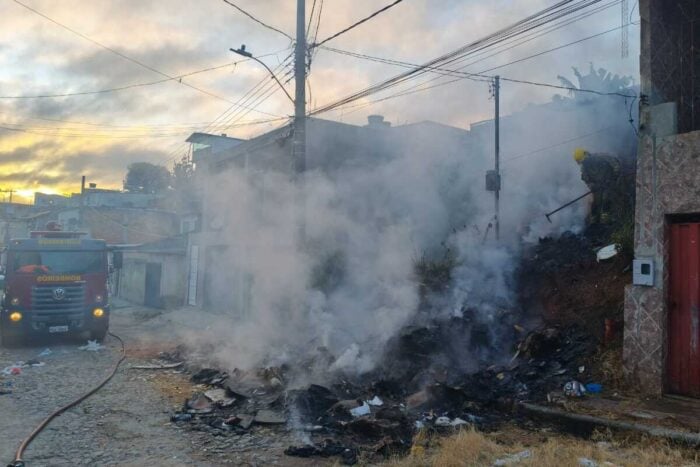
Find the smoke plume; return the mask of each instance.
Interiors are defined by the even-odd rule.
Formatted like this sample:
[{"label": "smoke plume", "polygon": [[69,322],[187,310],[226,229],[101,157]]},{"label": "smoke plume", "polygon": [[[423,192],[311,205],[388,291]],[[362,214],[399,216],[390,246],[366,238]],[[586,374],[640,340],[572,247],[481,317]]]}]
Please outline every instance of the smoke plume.
[{"label": "smoke plume", "polygon": [[[485,191],[484,173],[493,167],[493,121],[472,126],[469,136],[446,138],[445,126],[425,124],[379,130],[386,134],[380,157],[360,151],[330,171],[320,166],[306,173],[304,190],[306,243],[298,244],[300,187],[286,174],[272,171],[258,172],[235,167],[205,181],[209,187],[208,212],[216,212],[216,236],[229,247],[221,250],[211,287],[218,288],[222,297],[230,297],[221,314],[206,315],[206,332],[183,336],[193,344],[205,339],[215,345],[214,359],[230,369],[285,363],[304,366],[310,373],[339,372],[358,374],[375,369],[390,339],[409,323],[436,317],[460,316],[467,310],[476,310],[480,323],[496,323],[500,311],[516,308],[512,276],[523,248],[542,237],[583,228],[587,206],[584,200],[547,220],[544,214],[588,191],[570,154],[579,145],[593,152],[611,152],[625,158],[634,153],[633,134],[628,122],[629,104],[616,97],[582,98],[575,94],[504,117],[501,123],[501,152],[503,184],[501,195],[500,241],[495,240],[493,193]],[[453,266],[446,288],[423,296],[415,264],[421,257],[429,261],[450,256]],[[333,146],[320,157],[332,157]]]}]

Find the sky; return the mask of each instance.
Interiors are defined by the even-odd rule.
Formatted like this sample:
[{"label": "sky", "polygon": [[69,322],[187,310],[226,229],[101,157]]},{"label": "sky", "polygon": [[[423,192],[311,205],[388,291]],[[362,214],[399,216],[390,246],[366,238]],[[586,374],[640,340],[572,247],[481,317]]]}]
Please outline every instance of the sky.
[{"label": "sky", "polygon": [[[81,176],[103,188],[120,188],[129,163],[143,161],[170,166],[189,150],[184,140],[195,130],[248,138],[282,125],[293,112],[293,105],[273,83],[264,67],[228,51],[243,44],[277,73],[291,95],[294,90],[286,60],[292,52],[290,39],[249,19],[222,0],[21,0],[31,11],[14,0],[0,2],[0,189],[16,189],[15,200],[30,202],[35,191],[64,194],[79,191]],[[341,50],[412,63],[422,63],[476,40],[555,3],[551,0],[407,0],[325,45]],[[608,8],[519,45],[499,48],[460,64],[466,71],[496,73],[509,78],[557,84],[557,74],[573,79],[572,66],[586,71],[590,65],[639,80],[639,25],[629,25],[629,55],[623,58],[621,43],[621,5],[615,0],[599,2]],[[466,79],[379,102],[372,102],[436,77],[429,76],[318,117],[364,125],[369,114],[381,114],[395,125],[430,119],[463,128],[493,116],[488,83]],[[307,109],[312,109],[400,73],[405,68],[360,59],[319,48],[313,53],[307,90]],[[318,42],[391,2],[387,0],[306,0],[307,16],[316,2],[311,34]],[[231,0],[257,18],[291,36],[295,33],[296,0]],[[501,92],[502,112],[506,115],[536,103],[547,102],[556,91],[543,87],[504,82]],[[603,35],[525,60],[519,60],[607,31]],[[637,2],[629,0],[629,19],[638,23]],[[76,96],[27,98],[68,93],[88,93]],[[440,77],[423,88],[448,81],[450,77]],[[166,79],[210,68],[216,68],[173,80]],[[321,17],[316,36],[317,13],[322,2]],[[119,91],[93,93],[120,87]]]}]

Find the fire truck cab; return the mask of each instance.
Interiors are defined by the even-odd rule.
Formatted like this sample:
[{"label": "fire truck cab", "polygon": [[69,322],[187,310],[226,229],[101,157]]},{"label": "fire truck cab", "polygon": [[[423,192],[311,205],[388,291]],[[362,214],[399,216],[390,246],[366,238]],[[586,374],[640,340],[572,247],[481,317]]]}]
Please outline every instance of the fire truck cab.
[{"label": "fire truck cab", "polygon": [[78,334],[89,333],[91,339],[101,340],[107,335],[110,310],[108,292],[108,265],[106,242],[102,240],[84,238],[86,234],[77,232],[40,231],[31,233],[29,238],[11,240],[4,255],[5,277],[4,292],[0,309],[0,337],[4,345],[32,336],[54,334]]}]

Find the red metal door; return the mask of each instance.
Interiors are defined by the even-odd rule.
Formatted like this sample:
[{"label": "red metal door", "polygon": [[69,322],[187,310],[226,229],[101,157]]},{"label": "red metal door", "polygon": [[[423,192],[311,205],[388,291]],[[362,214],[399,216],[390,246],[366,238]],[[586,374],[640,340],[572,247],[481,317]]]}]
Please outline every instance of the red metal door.
[{"label": "red metal door", "polygon": [[671,392],[700,398],[700,229],[700,223],[680,223],[670,225],[670,242],[669,301],[668,388]]}]

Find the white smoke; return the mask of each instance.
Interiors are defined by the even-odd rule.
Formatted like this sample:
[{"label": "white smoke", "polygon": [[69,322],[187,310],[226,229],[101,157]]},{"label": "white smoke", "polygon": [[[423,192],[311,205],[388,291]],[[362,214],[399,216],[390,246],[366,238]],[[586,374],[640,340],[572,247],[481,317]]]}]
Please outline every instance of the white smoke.
[{"label": "white smoke", "polygon": [[[497,309],[515,306],[513,275],[522,246],[536,241],[543,236],[583,228],[586,202],[578,203],[547,221],[543,214],[588,191],[571,156],[574,147],[591,141],[574,141],[544,150],[546,146],[612,125],[618,130],[595,132],[593,150],[613,150],[626,121],[619,118],[625,109],[602,116],[599,111],[618,104],[606,99],[602,104],[560,112],[550,109],[530,111],[534,117],[503,120],[503,190],[501,196],[501,242],[494,241],[493,194],[485,191],[484,174],[493,164],[491,131],[474,134],[468,146],[457,140],[444,141],[432,125],[410,127],[411,138],[394,138],[384,158],[358,154],[353,161],[330,172],[318,169],[306,173],[304,191],[307,241],[304,248],[297,243],[299,187],[285,174],[270,172],[258,176],[243,168],[231,168],[206,182],[211,186],[209,205],[222,216],[221,241],[231,246],[223,253],[227,270],[219,271],[221,291],[245,299],[233,301],[225,314],[206,330],[206,340],[217,343],[215,358],[231,369],[283,363],[306,364],[315,356],[327,356],[330,369],[357,374],[374,369],[389,339],[417,316],[420,300],[413,262],[420,256],[435,257],[449,248],[457,255],[450,290],[433,303],[435,315],[458,315],[466,308],[477,308],[487,322],[496,318]],[[388,134],[404,129],[382,129]]]}]

